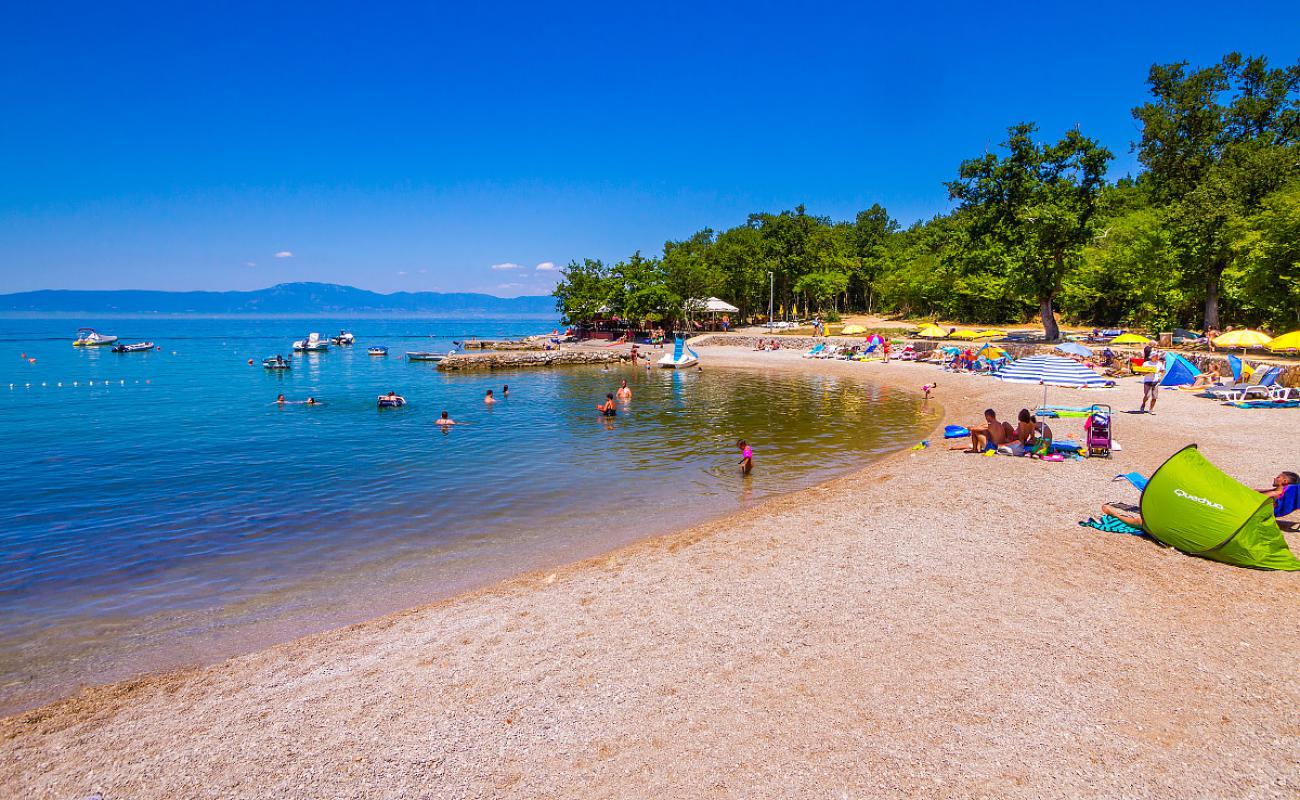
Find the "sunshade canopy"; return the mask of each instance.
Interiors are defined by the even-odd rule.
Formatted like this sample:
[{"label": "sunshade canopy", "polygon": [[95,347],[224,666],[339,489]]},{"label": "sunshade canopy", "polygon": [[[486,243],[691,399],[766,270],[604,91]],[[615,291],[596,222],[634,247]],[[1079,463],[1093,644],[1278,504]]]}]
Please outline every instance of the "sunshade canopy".
[{"label": "sunshade canopy", "polygon": [[1250,347],[1267,345],[1272,342],[1272,337],[1255,330],[1244,329],[1242,330],[1230,331],[1217,337],[1213,341],[1216,346],[1229,347]]},{"label": "sunshade canopy", "polygon": [[1091,356],[1093,352],[1091,348],[1075,342],[1066,342],[1055,347],[1054,349],[1068,354],[1082,356]]},{"label": "sunshade canopy", "polygon": [[1263,569],[1300,570],[1300,563],[1291,552],[1275,520],[1272,500],[1232,479],[1207,460],[1193,444],[1172,455],[1151,477],[1142,493],[1140,507],[1144,529],[1161,542],[1187,553],[1226,563]]},{"label": "sunshade canopy", "polygon": [[841,333],[845,335],[860,334],[866,331],[865,327],[860,325],[848,325],[842,329]]},{"label": "sunshade canopy", "polygon": [[1126,333],[1112,339],[1110,344],[1150,344],[1154,341],[1135,333]]},{"label": "sunshade canopy", "polygon": [[948,333],[943,329],[931,324],[922,326],[917,335],[924,338],[944,338]]},{"label": "sunshade canopy", "polygon": [[1273,339],[1266,345],[1269,350],[1280,351],[1292,349],[1300,349],[1300,330],[1284,334]]},{"label": "sunshade canopy", "polygon": [[1082,387],[1101,387],[1112,385],[1111,381],[1073,360],[1057,356],[1041,355],[1017,360],[998,372],[995,377],[1003,381],[1061,386]]},{"label": "sunshade canopy", "polygon": [[980,337],[980,332],[972,330],[959,330],[950,335],[954,338],[967,339],[974,339]]},{"label": "sunshade canopy", "polygon": [[716,297],[710,297],[706,299],[692,299],[687,301],[686,308],[692,311],[700,311],[716,313],[739,313],[738,308]]}]

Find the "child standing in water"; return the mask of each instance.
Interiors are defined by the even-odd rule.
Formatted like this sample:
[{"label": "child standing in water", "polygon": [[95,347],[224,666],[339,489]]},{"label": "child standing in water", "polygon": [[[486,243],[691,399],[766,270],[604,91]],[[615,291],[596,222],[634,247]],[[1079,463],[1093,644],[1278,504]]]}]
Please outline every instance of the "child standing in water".
[{"label": "child standing in water", "polygon": [[742,475],[746,476],[750,474],[752,469],[752,457],[753,459],[752,449],[745,440],[741,439],[737,443],[738,448],[741,452],[742,459],[739,463]]}]

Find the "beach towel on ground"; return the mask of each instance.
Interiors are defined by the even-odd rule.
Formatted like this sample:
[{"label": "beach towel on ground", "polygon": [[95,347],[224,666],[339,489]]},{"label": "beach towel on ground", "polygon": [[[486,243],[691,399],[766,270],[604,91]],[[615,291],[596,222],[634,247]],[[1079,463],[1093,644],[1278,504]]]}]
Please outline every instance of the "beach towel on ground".
[{"label": "beach towel on ground", "polygon": [[1100,519],[1090,519],[1077,523],[1082,527],[1091,528],[1106,532],[1139,535],[1145,535],[1141,528],[1136,528],[1111,515],[1102,515]]},{"label": "beach towel on ground", "polygon": [[1293,484],[1288,486],[1282,496],[1274,501],[1274,517],[1280,517],[1286,516],[1300,509],[1300,485]]}]

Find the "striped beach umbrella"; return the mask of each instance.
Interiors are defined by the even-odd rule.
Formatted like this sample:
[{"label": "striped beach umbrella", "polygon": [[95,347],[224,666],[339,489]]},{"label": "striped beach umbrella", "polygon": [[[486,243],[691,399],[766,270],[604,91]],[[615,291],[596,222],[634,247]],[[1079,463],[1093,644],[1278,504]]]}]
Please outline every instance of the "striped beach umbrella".
[{"label": "striped beach umbrella", "polygon": [[1099,388],[1111,386],[1115,383],[1078,362],[1064,357],[1048,355],[1038,355],[1017,360],[993,375],[1001,381],[1042,385],[1044,389],[1043,405],[1046,405],[1047,386],[1062,386],[1080,388]]},{"label": "striped beach umbrella", "polygon": [[1092,388],[1112,385],[1113,382],[1076,361],[1063,357],[1048,355],[1029,356],[1015,361],[994,376],[1003,381],[1084,388]]}]

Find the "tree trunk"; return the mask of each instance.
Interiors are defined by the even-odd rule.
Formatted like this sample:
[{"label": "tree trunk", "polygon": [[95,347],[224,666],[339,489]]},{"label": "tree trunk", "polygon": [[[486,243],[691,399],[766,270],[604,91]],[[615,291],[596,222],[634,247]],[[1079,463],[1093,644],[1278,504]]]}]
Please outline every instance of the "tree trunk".
[{"label": "tree trunk", "polygon": [[1060,337],[1060,332],[1053,309],[1053,301],[1051,297],[1040,298],[1040,310],[1045,334],[1047,341],[1057,341]]},{"label": "tree trunk", "polygon": [[1208,280],[1205,307],[1204,327],[1207,329],[1212,328],[1219,329],[1219,304],[1220,278],[1217,273]]}]

